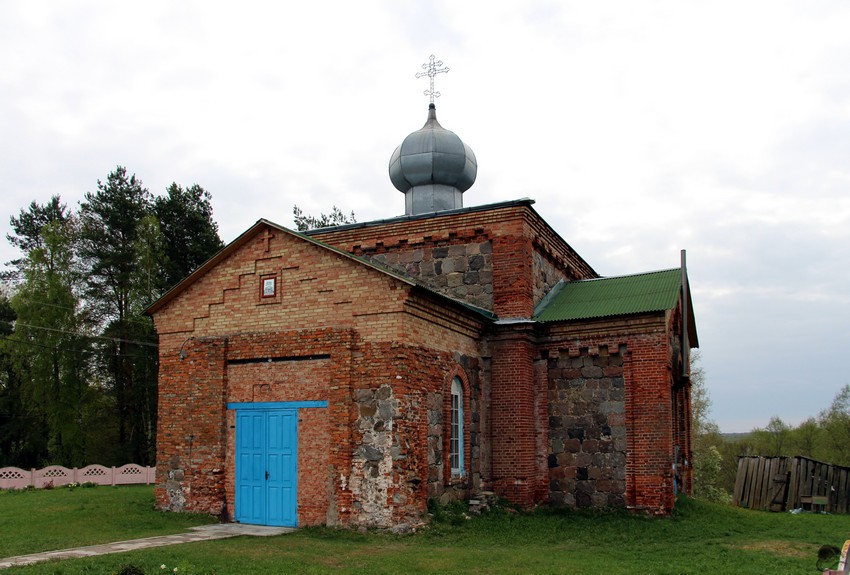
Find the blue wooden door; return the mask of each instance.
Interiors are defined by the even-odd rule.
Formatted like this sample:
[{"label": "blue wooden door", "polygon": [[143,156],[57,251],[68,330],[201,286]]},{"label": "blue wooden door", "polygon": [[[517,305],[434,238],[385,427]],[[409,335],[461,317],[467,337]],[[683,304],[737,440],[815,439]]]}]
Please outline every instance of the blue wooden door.
[{"label": "blue wooden door", "polygon": [[254,524],[284,526],[297,526],[297,503],[297,411],[293,409],[237,410],[236,421],[236,501],[234,519],[239,522]]}]

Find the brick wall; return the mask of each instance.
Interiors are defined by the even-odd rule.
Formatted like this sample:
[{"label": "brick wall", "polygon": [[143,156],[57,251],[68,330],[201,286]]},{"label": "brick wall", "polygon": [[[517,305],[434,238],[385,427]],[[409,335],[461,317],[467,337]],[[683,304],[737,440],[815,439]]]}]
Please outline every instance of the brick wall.
[{"label": "brick wall", "polygon": [[[355,439],[350,423],[355,415],[351,399],[354,387],[351,375],[354,363],[353,358],[364,345],[355,331],[324,328],[275,332],[236,334],[229,336],[228,374],[229,394],[233,401],[283,401],[326,400],[329,407],[300,409],[298,427],[298,525],[328,524],[333,525],[348,525],[355,514],[351,503],[356,494],[351,491],[352,443]],[[232,458],[235,436],[232,427],[228,433],[227,502],[232,507],[235,502],[235,463]],[[231,425],[235,422],[232,410],[229,415]]]},{"label": "brick wall", "polygon": [[[180,295],[155,312],[154,321],[160,336],[178,332],[197,337],[209,334],[240,333],[250,329],[255,331],[293,329],[306,325],[313,326],[355,327],[357,318],[400,311],[410,287],[342,256],[281,231],[275,231],[267,253],[264,248],[266,242],[249,240],[211,270],[186,287]],[[278,278],[276,297],[261,298],[261,279],[269,277]],[[385,330],[383,337],[391,340],[398,333]],[[382,293],[381,298],[375,298],[374,293]]]},{"label": "brick wall", "polygon": [[[227,402],[280,402],[328,400],[333,367],[330,357],[319,359],[301,359],[297,356],[270,362],[262,354],[252,363],[232,363],[227,366]],[[306,408],[298,411],[298,444],[297,449],[298,469],[310,471],[299,475],[297,489],[298,525],[334,524],[338,519],[331,513],[330,501],[335,499],[334,485],[335,469],[329,462],[330,445],[330,432],[328,408]],[[228,508],[235,509],[235,462],[233,456],[236,446],[234,412],[230,412],[230,422],[227,434],[227,460],[226,488]],[[268,353],[268,349],[247,351],[252,344],[242,338],[233,342],[232,356],[251,354],[255,356],[259,350]],[[297,339],[303,339],[306,334],[300,331]],[[285,335],[279,341],[286,341]]]},{"label": "brick wall", "polygon": [[225,376],[226,343],[220,340],[193,340],[184,347],[193,357],[188,361],[181,361],[177,353],[162,355],[160,359],[158,428],[157,433],[157,479],[156,498],[158,507],[162,509],[217,514],[226,513],[225,500],[226,479],[225,454]]},{"label": "brick wall", "polygon": [[[268,241],[248,240],[153,315],[160,338],[161,361],[157,501],[159,508],[232,514],[235,502],[234,411],[225,411],[226,402],[327,400],[328,408],[299,409],[298,438],[298,525],[312,524],[387,526],[421,520],[429,493],[467,496],[472,486],[481,484],[480,455],[484,438],[478,429],[480,381],[479,338],[484,319],[456,304],[440,305],[426,292],[296,237],[276,231]],[[428,396],[444,393],[447,380],[459,372],[468,383],[467,476],[458,480],[441,476],[430,482],[432,466],[444,470],[443,461],[429,460]],[[262,298],[261,280],[272,277],[278,282],[274,297]]]},{"label": "brick wall", "polygon": [[670,345],[672,358],[673,398],[673,424],[674,428],[673,443],[678,455],[676,462],[679,481],[679,489],[688,494],[693,494],[692,437],[692,418],[690,368],[690,353],[683,353],[681,336],[682,320],[682,309],[680,305],[669,314],[668,331],[670,335]]}]

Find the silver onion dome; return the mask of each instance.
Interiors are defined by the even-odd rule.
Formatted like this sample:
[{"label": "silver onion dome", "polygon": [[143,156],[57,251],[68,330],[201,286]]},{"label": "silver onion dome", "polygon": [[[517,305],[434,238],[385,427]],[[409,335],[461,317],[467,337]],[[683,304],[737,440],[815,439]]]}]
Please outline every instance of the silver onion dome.
[{"label": "silver onion dome", "polygon": [[405,195],[405,214],[411,215],[459,208],[463,207],[462,194],[473,185],[477,174],[477,163],[474,153],[456,134],[443,128],[437,120],[433,102],[429,107],[427,122],[421,129],[408,135],[392,154],[389,165],[389,175],[394,186]]}]

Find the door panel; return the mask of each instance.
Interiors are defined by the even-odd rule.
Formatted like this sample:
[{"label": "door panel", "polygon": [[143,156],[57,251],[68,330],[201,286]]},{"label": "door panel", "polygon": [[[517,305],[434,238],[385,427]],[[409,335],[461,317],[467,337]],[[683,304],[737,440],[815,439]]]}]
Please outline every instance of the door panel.
[{"label": "door panel", "polygon": [[268,471],[269,523],[276,525],[295,525],[297,520],[296,513],[296,492],[295,488],[297,473],[297,461],[295,457],[297,418],[295,410],[274,412],[269,414],[269,428]]},{"label": "door panel", "polygon": [[295,526],[297,522],[296,504],[297,498],[297,411],[293,409],[271,409],[267,410],[237,410],[236,422],[236,500],[235,519],[240,522],[256,524]]}]

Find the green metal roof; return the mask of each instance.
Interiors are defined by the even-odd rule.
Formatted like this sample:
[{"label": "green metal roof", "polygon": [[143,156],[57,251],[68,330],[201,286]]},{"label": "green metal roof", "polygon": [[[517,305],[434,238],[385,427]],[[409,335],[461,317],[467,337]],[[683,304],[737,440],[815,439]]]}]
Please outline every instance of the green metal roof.
[{"label": "green metal roof", "polygon": [[534,319],[541,322],[576,320],[665,311],[675,307],[681,292],[682,278],[682,270],[677,268],[668,270],[625,276],[576,281],[564,283],[558,291],[544,299],[535,311]]}]

